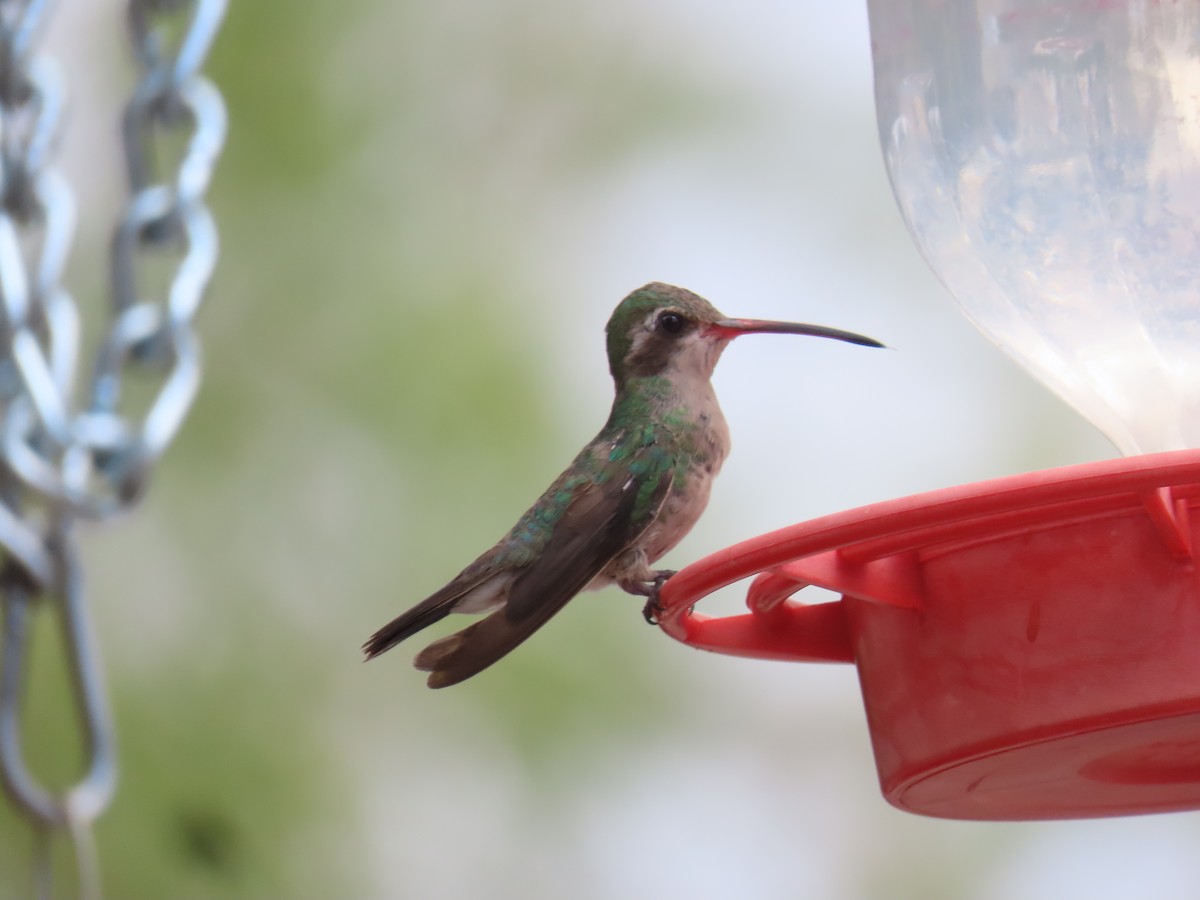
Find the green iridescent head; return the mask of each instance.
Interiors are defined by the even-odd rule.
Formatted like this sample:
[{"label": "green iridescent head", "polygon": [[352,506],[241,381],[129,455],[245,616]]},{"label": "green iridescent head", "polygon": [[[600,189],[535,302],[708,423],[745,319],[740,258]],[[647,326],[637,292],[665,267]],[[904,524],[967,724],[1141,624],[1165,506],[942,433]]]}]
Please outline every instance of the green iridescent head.
[{"label": "green iridescent head", "polygon": [[624,298],[613,312],[606,327],[608,361],[610,370],[619,385],[630,375],[653,375],[662,370],[683,341],[724,318],[708,301],[690,291],[671,285],[655,282],[637,289]]}]

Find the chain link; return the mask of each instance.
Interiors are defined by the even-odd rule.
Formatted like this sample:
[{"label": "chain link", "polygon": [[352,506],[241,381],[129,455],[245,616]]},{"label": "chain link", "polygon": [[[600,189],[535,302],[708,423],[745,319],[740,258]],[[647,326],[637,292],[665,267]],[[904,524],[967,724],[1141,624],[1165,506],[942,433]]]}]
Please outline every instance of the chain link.
[{"label": "chain link", "polygon": [[[79,518],[102,520],[126,510],[143,495],[155,464],[185,420],[200,383],[200,350],[193,324],[218,258],[217,231],[204,201],[227,130],[221,94],[200,73],[226,10],[226,0],[130,0],[127,19],[140,76],[124,112],[122,127],[129,194],[114,231],[111,252],[112,319],[97,348],[94,370],[77,404],[73,395],[81,329],[77,304],[61,283],[75,227],[73,193],[50,164],[60,132],[65,87],[53,63],[33,51],[49,15],[49,0],[0,0],[0,551],[0,603],[4,610],[0,648],[0,777],[16,806],[37,826],[43,847],[34,866],[37,896],[52,896],[47,840],[56,832],[65,833],[74,848],[80,896],[99,897],[99,876],[89,827],[112,797],[116,778],[113,739],[72,524]],[[23,755],[20,721],[32,614],[43,603],[61,624],[86,763],[84,774],[66,790],[51,791],[32,773]],[[125,380],[136,373],[139,384],[151,383],[150,400],[138,408],[126,397]],[[169,272],[160,291],[152,290],[147,272]]]}]

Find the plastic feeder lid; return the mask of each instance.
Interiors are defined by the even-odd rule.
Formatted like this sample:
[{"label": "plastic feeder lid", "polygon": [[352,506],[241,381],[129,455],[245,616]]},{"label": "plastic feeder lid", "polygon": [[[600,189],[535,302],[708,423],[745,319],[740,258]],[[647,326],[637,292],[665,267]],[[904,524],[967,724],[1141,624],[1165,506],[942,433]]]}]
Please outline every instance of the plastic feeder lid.
[{"label": "plastic feeder lid", "polygon": [[[853,662],[858,670],[881,786],[887,801],[907,811],[949,818],[1006,820],[1109,816],[1200,808],[1200,581],[1193,558],[1192,508],[1200,504],[1200,451],[1189,450],[1065,467],[930,492],[822,517],[743,542],[688,566],[668,581],[662,592],[662,629],[687,645],[722,653],[779,660]],[[748,614],[713,618],[691,610],[694,603],[718,588],[757,574],[747,593]],[[811,584],[842,593],[838,602],[804,605],[791,596]]]}]

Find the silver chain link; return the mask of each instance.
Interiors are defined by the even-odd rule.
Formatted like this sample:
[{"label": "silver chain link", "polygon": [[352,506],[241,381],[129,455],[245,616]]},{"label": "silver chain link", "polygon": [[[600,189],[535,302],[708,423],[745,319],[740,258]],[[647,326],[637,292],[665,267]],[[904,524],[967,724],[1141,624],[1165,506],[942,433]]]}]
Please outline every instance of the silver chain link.
[{"label": "silver chain link", "polygon": [[[52,897],[48,841],[63,832],[74,846],[79,896],[99,898],[99,874],[90,827],[110,801],[117,780],[113,736],[72,526],[80,518],[100,520],[126,510],[142,496],[155,464],[184,421],[200,384],[199,342],[192,326],[217,261],[217,233],[204,199],[227,131],[224,106],[218,90],[200,72],[225,13],[226,0],[131,0],[127,18],[140,77],[125,110],[122,126],[129,194],[114,231],[111,256],[112,316],[97,349],[94,372],[76,403],[74,388],[80,341],[80,318],[75,302],[60,283],[74,232],[74,194],[50,164],[60,130],[65,88],[53,63],[33,50],[49,16],[49,0],[0,0],[0,551],[0,603],[3,615],[0,649],[0,778],[17,808],[34,824],[40,835],[34,882],[38,897]],[[45,787],[27,764],[20,735],[31,616],[43,603],[61,626],[86,763],[80,779],[64,790]],[[149,402],[134,410],[124,394],[125,378],[134,373],[156,386]],[[168,272],[160,291],[147,284],[147,271]]]}]

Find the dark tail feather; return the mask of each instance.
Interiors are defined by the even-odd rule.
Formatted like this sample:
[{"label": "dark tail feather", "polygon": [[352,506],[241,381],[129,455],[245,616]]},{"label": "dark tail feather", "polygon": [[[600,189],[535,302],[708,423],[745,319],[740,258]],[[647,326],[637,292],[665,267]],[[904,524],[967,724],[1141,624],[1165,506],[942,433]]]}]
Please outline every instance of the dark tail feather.
[{"label": "dark tail feather", "polygon": [[452,604],[448,599],[440,602],[420,604],[397,617],[377,631],[363,646],[367,660],[373,659],[407,638],[444,618],[451,612]]},{"label": "dark tail feather", "polygon": [[515,580],[506,605],[460,631],[437,640],[419,653],[414,662],[416,668],[430,673],[427,683],[430,688],[440,688],[456,684],[479,673],[512,651],[541,627],[587,584],[598,570],[593,567],[582,571],[570,572],[547,585],[545,579],[531,578],[534,570],[527,571]]},{"label": "dark tail feather", "polygon": [[531,635],[550,615],[546,615],[521,623],[512,623],[502,609],[460,631],[437,640],[419,653],[414,662],[416,669],[430,673],[427,683],[430,688],[440,688],[456,684],[479,673],[506,655]]}]

